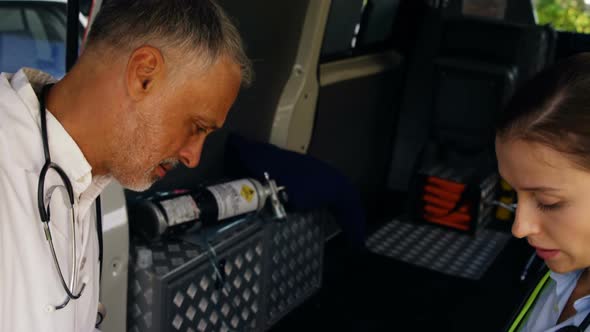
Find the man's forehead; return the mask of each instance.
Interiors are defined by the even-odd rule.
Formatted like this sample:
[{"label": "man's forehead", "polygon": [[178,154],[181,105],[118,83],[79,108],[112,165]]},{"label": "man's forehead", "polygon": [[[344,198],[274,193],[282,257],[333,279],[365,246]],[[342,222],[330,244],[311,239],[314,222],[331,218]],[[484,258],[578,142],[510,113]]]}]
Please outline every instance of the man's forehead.
[{"label": "man's forehead", "polygon": [[185,82],[183,96],[189,105],[191,115],[203,125],[213,129],[220,128],[223,124],[229,110],[233,104],[237,96],[241,82],[241,73],[235,63],[226,59],[221,58],[206,71],[188,78]]},{"label": "man's forehead", "polygon": [[210,103],[201,103],[193,105],[195,107],[191,107],[191,113],[192,118],[196,121],[202,126],[212,129],[218,129],[222,127],[224,123],[232,103],[229,103],[221,101],[222,97],[218,97]]}]

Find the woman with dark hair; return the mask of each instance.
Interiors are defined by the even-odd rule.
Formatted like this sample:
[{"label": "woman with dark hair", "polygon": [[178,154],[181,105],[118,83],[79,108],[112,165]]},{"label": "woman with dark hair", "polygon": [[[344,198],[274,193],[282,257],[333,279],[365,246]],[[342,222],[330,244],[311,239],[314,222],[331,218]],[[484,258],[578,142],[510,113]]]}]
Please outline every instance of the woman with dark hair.
[{"label": "woman with dark hair", "polygon": [[584,331],[590,323],[590,65],[590,54],[581,54],[566,59],[540,73],[515,94],[500,117],[496,130],[496,151],[500,175],[512,185],[518,195],[518,206],[511,232],[518,238],[526,238],[529,244],[536,249],[536,254],[545,261],[550,270],[542,279],[509,330],[514,331]]}]

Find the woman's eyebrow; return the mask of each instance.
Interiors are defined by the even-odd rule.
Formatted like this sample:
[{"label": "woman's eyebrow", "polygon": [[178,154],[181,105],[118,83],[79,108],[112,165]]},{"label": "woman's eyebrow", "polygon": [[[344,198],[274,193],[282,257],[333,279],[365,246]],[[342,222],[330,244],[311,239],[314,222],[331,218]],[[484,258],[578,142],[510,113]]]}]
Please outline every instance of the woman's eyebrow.
[{"label": "woman's eyebrow", "polygon": [[531,187],[527,187],[519,188],[523,191],[527,191],[546,192],[553,192],[560,191],[560,189],[546,186],[535,186]]}]

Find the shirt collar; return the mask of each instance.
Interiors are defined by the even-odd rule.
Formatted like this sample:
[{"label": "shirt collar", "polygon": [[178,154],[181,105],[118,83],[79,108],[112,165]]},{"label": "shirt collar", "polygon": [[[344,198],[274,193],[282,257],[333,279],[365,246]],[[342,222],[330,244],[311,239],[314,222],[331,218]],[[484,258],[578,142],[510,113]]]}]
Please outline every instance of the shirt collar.
[{"label": "shirt collar", "polygon": [[573,272],[563,273],[559,273],[552,271],[550,273],[550,278],[555,282],[556,286],[556,290],[558,294],[562,294],[566,288],[577,282],[578,279],[582,272],[582,270],[571,271]]},{"label": "shirt collar", "polygon": [[[585,295],[587,296],[582,297],[575,301],[573,305],[577,313],[584,312],[589,312],[590,310],[590,295]],[[574,320],[575,324],[578,325],[582,322],[586,315],[577,315]],[[583,268],[582,270],[578,270],[576,281],[578,280],[581,275],[583,271]]]},{"label": "shirt collar", "polygon": [[[573,288],[577,282],[583,271],[584,270],[577,270],[568,273],[562,274],[551,271],[550,275],[551,279],[555,281],[556,285],[556,290],[559,295],[569,287]],[[590,311],[590,294],[575,301],[573,305],[577,313],[587,313]],[[577,314],[573,318],[573,325],[579,326],[586,316],[586,314],[581,315]],[[564,306],[569,296],[564,298]]]},{"label": "shirt collar", "polygon": [[[590,295],[587,295],[575,301],[574,306],[577,312],[587,311],[590,310]],[[583,319],[585,317],[582,317],[582,321]],[[580,323],[579,321],[578,324]]]},{"label": "shirt collar", "polygon": [[[63,169],[71,180],[74,191],[79,195],[87,189],[92,182],[91,167],[80,148],[57,119],[49,111],[46,113],[47,119],[47,125],[49,148],[51,155],[52,161]],[[15,91],[19,94],[26,105],[28,110],[35,121],[40,126],[40,114],[39,110],[40,104],[37,96],[41,94],[41,90],[44,85],[50,83],[54,83],[56,80],[48,74],[29,68],[23,68],[11,77],[11,83]]]}]

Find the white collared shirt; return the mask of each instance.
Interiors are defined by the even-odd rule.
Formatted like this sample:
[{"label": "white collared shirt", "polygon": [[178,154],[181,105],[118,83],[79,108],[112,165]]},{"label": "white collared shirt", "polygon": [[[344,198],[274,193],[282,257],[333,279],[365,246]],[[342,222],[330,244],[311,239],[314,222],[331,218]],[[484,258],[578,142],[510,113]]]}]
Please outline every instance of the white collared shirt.
[{"label": "white collared shirt", "polygon": [[553,272],[550,273],[550,283],[539,296],[534,307],[521,331],[532,332],[554,332],[565,326],[572,325],[579,326],[590,311],[590,295],[580,298],[574,302],[574,307],[576,314],[559,324],[557,322],[562,312],[582,273],[582,269],[564,274]]},{"label": "white collared shirt", "polygon": [[[46,331],[50,332],[93,331],[96,320],[99,289],[98,245],[93,202],[110,181],[110,176],[92,178],[91,167],[79,147],[54,116],[47,112],[47,127],[50,153],[52,161],[63,169],[72,183],[75,198],[76,236],[79,287],[84,280],[87,284],[82,296],[77,300],[73,300],[62,310],[50,311],[51,305],[61,304],[66,297],[51,255],[48,243],[45,238],[38,208],[37,191],[40,171],[45,162],[40,127],[39,101],[37,97],[43,84],[54,80],[46,74],[29,69],[23,69],[13,75],[0,73],[0,331]],[[50,203],[51,218],[50,225],[55,248],[65,280],[69,284],[71,257],[71,219],[65,191],[55,190]],[[46,188],[62,183],[56,173],[50,173],[46,180]]]}]

